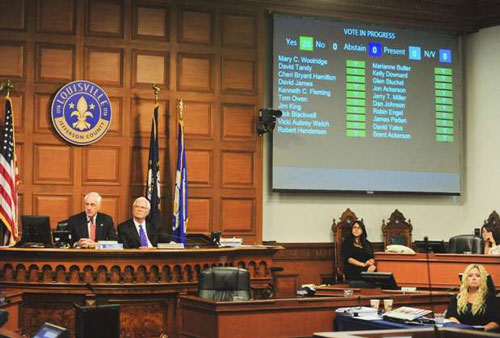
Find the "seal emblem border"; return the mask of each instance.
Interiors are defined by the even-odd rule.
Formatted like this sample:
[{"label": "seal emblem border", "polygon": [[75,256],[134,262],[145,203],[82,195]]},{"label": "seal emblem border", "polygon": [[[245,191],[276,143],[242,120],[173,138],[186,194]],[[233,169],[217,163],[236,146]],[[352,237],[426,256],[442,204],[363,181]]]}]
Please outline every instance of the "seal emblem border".
[{"label": "seal emblem border", "polygon": [[[54,97],[51,107],[51,119],[55,129],[60,136],[66,141],[75,145],[89,145],[98,141],[105,135],[111,125],[112,117],[112,107],[108,96],[102,88],[95,83],[85,80],[76,80],[66,84],[59,89]],[[95,103],[94,108],[97,108],[99,117],[87,130],[79,131],[71,127],[66,115],[68,107],[71,98],[79,94],[85,97],[85,107],[87,104],[87,99]],[[84,125],[88,125],[85,117],[81,120]]]}]

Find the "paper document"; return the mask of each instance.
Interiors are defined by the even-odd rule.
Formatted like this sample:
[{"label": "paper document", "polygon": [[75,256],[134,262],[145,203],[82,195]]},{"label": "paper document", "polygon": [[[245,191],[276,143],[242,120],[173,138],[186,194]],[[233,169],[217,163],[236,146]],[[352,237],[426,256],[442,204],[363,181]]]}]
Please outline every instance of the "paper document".
[{"label": "paper document", "polygon": [[394,310],[385,313],[384,316],[390,319],[394,319],[411,321],[424,316],[432,312],[431,310],[421,309],[409,307],[401,307]]}]

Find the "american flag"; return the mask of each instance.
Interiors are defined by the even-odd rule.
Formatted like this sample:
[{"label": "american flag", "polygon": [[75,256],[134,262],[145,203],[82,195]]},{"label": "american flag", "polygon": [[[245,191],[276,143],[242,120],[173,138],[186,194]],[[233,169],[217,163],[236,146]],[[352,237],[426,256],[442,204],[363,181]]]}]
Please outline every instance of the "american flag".
[{"label": "american flag", "polygon": [[17,186],[19,182],[19,177],[15,152],[15,141],[13,123],[12,101],[7,96],[5,104],[5,121],[3,133],[3,138],[0,153],[0,220],[7,229],[6,238],[1,240],[2,244],[13,245],[18,241],[17,212],[18,205],[17,190]]}]

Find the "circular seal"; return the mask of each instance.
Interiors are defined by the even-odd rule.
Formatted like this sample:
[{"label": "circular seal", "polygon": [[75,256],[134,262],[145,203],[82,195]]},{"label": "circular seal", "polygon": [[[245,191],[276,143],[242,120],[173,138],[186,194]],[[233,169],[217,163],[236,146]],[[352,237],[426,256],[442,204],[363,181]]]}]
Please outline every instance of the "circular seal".
[{"label": "circular seal", "polygon": [[88,81],[81,80],[68,83],[59,90],[53,100],[51,110],[51,118],[54,126],[59,135],[64,139],[69,142],[76,145],[88,145],[98,141],[105,135],[111,123],[112,113],[110,101],[104,90],[97,85]]}]

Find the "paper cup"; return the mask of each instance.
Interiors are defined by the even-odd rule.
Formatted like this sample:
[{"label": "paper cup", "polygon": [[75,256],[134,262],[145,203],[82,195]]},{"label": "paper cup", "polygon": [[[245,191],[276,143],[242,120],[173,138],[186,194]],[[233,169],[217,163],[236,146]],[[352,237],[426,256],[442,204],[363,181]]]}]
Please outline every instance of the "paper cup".
[{"label": "paper cup", "polygon": [[393,306],[393,300],[391,299],[385,299],[384,302],[384,310],[387,312],[392,310]]}]

